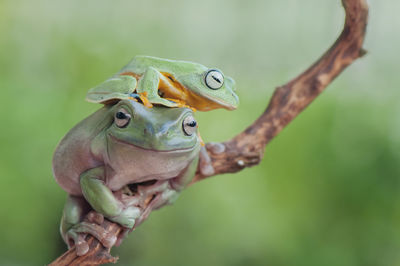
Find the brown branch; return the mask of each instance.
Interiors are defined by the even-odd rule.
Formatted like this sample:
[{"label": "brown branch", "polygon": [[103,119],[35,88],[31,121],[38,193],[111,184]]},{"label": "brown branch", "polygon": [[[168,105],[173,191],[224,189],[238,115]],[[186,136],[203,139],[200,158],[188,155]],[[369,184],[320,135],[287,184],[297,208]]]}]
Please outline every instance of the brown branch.
[{"label": "brown branch", "polygon": [[[207,147],[216,175],[226,173],[233,173],[258,164],[262,159],[265,147],[269,142],[273,138],[306,107],[352,62],[366,53],[362,48],[367,24],[368,10],[366,0],[342,0],[346,15],[344,28],[340,36],[330,49],[313,65],[293,80],[276,89],[268,106],[263,114],[251,125],[244,131],[232,139],[223,143],[226,151],[218,154],[212,152],[209,145]],[[76,256],[74,247],[54,261],[51,265],[98,265],[111,262],[116,262],[117,259],[111,256],[108,249],[104,248],[97,240],[89,236],[90,249],[88,254],[80,257]],[[102,226],[108,231],[116,236],[120,233],[121,229],[119,225],[106,221]],[[207,178],[198,172],[195,177],[193,183]]]},{"label": "brown branch", "polygon": [[[226,148],[224,152],[219,154],[214,154],[208,149],[215,171],[215,175],[226,173],[235,173],[247,167],[253,166],[259,163],[262,159],[265,147],[269,142],[274,137],[306,107],[350,64],[355,60],[365,54],[365,50],[362,49],[367,24],[368,12],[368,8],[366,0],[342,0],[343,5],[346,13],[346,18],[344,28],[340,36],[330,49],[316,62],[309,68],[293,80],[284,85],[277,88],[276,89],[264,113],[251,125],[244,131],[232,139],[223,143]],[[198,172],[193,183],[201,180],[207,177]]]}]

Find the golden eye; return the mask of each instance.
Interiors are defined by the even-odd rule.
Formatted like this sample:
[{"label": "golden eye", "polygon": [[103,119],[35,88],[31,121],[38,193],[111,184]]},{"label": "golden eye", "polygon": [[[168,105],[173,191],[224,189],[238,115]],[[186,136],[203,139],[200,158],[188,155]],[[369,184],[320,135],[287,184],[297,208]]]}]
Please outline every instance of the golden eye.
[{"label": "golden eye", "polygon": [[182,125],[184,133],[189,136],[193,135],[196,132],[197,128],[197,123],[193,116],[189,115],[191,116],[187,116],[183,121],[183,123]]},{"label": "golden eye", "polygon": [[131,116],[124,108],[120,108],[116,113],[114,119],[114,121],[117,127],[122,128],[126,127],[129,123],[131,118]]},{"label": "golden eye", "polygon": [[205,76],[205,82],[208,87],[214,90],[216,90],[222,87],[224,82],[224,78],[223,74],[220,71],[213,69],[207,72]]}]

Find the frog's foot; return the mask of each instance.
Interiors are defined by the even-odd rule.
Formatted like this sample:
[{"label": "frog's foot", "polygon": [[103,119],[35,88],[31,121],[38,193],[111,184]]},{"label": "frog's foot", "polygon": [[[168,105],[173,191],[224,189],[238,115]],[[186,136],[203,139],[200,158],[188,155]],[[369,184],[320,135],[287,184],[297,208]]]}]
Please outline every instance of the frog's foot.
[{"label": "frog's foot", "polygon": [[226,149],[225,145],[221,143],[218,143],[210,142],[206,144],[206,146],[207,150],[211,151],[211,153],[215,154],[219,154],[224,152]]},{"label": "frog's foot", "polygon": [[[101,214],[94,211],[92,211],[87,215],[87,220],[88,218],[89,222],[95,223],[100,225],[103,224],[104,220],[104,216]],[[119,246],[122,242],[123,239],[127,236],[131,229],[123,227],[117,237],[117,239],[114,245],[117,246]]]},{"label": "frog's foot", "polygon": [[125,227],[130,229],[134,227],[136,219],[141,215],[142,211],[139,207],[135,206],[129,206],[125,208],[124,208],[119,215],[111,217],[107,217],[112,221],[115,222]]},{"label": "frog's foot", "polygon": [[153,105],[148,98],[148,96],[147,92],[142,92],[138,93],[140,99],[145,107],[152,108],[153,106]]},{"label": "frog's foot", "polygon": [[104,221],[104,216],[101,214],[97,212],[93,211],[91,211],[87,216],[87,218],[89,222],[99,224],[97,225],[102,225]]},{"label": "frog's foot", "polygon": [[220,143],[214,143],[210,142],[212,143],[207,143],[205,147],[201,147],[199,158],[199,169],[201,174],[205,176],[210,176],[214,174],[215,173],[215,169],[212,165],[211,159],[207,151],[209,151],[214,154],[219,154],[225,151],[225,147],[224,144]]},{"label": "frog's foot", "polygon": [[83,234],[75,232],[73,229],[71,229],[66,233],[65,237],[69,249],[71,249],[74,245],[75,247],[77,256],[82,256],[86,254],[89,250],[89,246],[85,239],[86,238],[86,234]]},{"label": "frog's foot", "polygon": [[148,98],[147,93],[148,92],[142,92],[140,93],[133,93],[129,94],[129,95],[128,99],[133,100],[137,102],[140,102],[145,106],[152,109],[153,105]]},{"label": "frog's foot", "polygon": [[140,206],[146,206],[149,201],[152,200],[152,196],[158,193],[160,193],[170,188],[169,182],[165,181],[160,181],[160,180],[153,183],[155,184],[149,185],[139,185],[137,190],[138,190],[140,202],[139,203]]},{"label": "frog's foot", "polygon": [[87,234],[94,236],[103,246],[107,248],[111,248],[116,243],[117,239],[116,237],[108,233],[104,228],[97,224],[88,222],[82,222],[75,225],[67,231],[66,236],[67,242],[70,249],[75,244],[77,256],[85,255],[89,249],[89,245],[85,239]]},{"label": "frog's foot", "polygon": [[138,102],[137,98],[132,96],[129,96],[128,99],[130,100],[134,100],[132,101]]}]

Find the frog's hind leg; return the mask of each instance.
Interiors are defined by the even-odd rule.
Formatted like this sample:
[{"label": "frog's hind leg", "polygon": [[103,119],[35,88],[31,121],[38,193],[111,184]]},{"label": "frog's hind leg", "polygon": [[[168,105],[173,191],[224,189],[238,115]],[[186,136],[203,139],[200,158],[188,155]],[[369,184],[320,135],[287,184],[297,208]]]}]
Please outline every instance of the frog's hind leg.
[{"label": "frog's hind leg", "polygon": [[69,196],[65,205],[60,228],[61,234],[64,240],[70,248],[75,245],[77,255],[80,256],[85,254],[89,251],[89,246],[85,239],[87,234],[91,234],[101,242],[104,246],[108,248],[113,246],[117,240],[115,236],[110,235],[100,226],[97,223],[101,224],[103,220],[103,216],[99,214],[94,214],[94,212],[89,213],[89,222],[82,222],[83,218],[89,211],[90,207],[84,198],[81,197]]},{"label": "frog's hind leg", "polygon": [[[162,74],[156,69],[152,67],[149,67],[140,79],[138,85],[136,92],[141,96],[142,101],[146,103],[146,100],[153,104],[158,104],[163,105],[169,107],[178,107],[178,103],[161,98],[158,94],[158,90],[161,77]],[[146,99],[143,100],[143,98],[148,98]]]},{"label": "frog's hind leg", "polygon": [[65,242],[70,249],[75,244],[78,254],[85,254],[89,248],[85,240],[85,235],[79,234],[70,229],[74,226],[80,222],[81,222],[84,216],[91,208],[83,197],[68,196],[67,200],[65,204],[61,221],[60,228],[60,232]]},{"label": "frog's hind leg", "polygon": [[128,75],[123,75],[119,76],[116,76],[109,79],[93,88],[89,90],[86,96],[86,100],[90,102],[99,103],[106,103],[114,100],[123,99],[129,99],[131,93],[135,91],[137,84],[136,78]]},{"label": "frog's hind leg", "polygon": [[67,233],[67,237],[74,241],[76,248],[77,255],[82,255],[86,254],[89,248],[88,244],[85,239],[87,233],[93,236],[98,239],[101,244],[107,248],[111,248],[117,241],[117,237],[110,234],[101,226],[94,223],[85,222],[81,222],[73,226]]},{"label": "frog's hind leg", "polygon": [[89,212],[90,208],[89,204],[86,201],[83,197],[81,197],[73,196],[69,195],[66,201],[64,208],[60,226],[60,232],[66,243],[69,244],[65,236],[68,230],[72,228],[75,225],[82,221],[83,217]]}]

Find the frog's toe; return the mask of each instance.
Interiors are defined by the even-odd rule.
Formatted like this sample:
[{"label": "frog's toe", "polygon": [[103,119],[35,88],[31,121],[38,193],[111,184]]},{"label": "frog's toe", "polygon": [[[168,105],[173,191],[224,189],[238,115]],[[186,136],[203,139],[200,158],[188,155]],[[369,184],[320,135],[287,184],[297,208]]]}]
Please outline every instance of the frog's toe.
[{"label": "frog's toe", "polygon": [[78,223],[79,227],[75,230],[78,232],[83,233],[88,233],[92,235],[100,241],[106,248],[110,248],[114,245],[116,241],[116,237],[110,234],[102,227],[96,224],[92,223],[83,222],[79,224]]},{"label": "frog's toe", "polygon": [[226,148],[224,144],[220,143],[219,143],[210,142],[206,144],[207,151],[208,150],[209,150],[214,154],[219,154],[224,152]]},{"label": "frog's toe", "polygon": [[110,248],[115,245],[117,239],[116,236],[110,234],[102,227],[94,223],[82,222],[75,225],[67,232],[68,244],[70,248],[74,244],[76,247],[77,255],[81,256],[82,255],[86,254],[89,248],[87,243],[85,239],[86,234],[89,234],[96,238],[101,244],[107,248]]},{"label": "frog's toe", "polygon": [[136,219],[141,215],[142,211],[141,209],[135,206],[130,206],[126,208],[118,215],[113,217],[109,217],[110,220],[119,224],[127,228],[133,228],[135,225]]},{"label": "frog's toe", "polygon": [[215,170],[212,164],[210,156],[208,153],[209,152],[213,154],[220,154],[224,152],[225,152],[226,148],[224,144],[220,143],[216,143],[210,142],[205,145],[205,147],[203,146],[200,151],[199,166],[200,173],[205,176],[210,176],[215,174]]},{"label": "frog's toe", "polygon": [[75,232],[75,230],[71,229],[66,233],[67,244],[69,249],[75,246],[76,253],[78,256],[82,256],[86,254],[89,250],[89,246],[85,239],[86,235],[87,234],[83,234]]},{"label": "frog's toe", "polygon": [[104,216],[101,214],[97,212],[93,211],[91,211],[87,216],[88,221],[92,223],[95,223],[99,225],[103,224],[104,220]]},{"label": "frog's toe", "polygon": [[82,256],[86,254],[89,250],[89,246],[87,242],[83,239],[80,241],[76,242],[75,246],[76,248],[76,253],[78,256]]},{"label": "frog's toe", "polygon": [[201,174],[205,176],[210,176],[214,174],[215,172],[215,170],[213,166],[212,167],[211,159],[205,147],[203,147],[205,146],[201,147],[199,157],[199,167],[198,165]]}]

